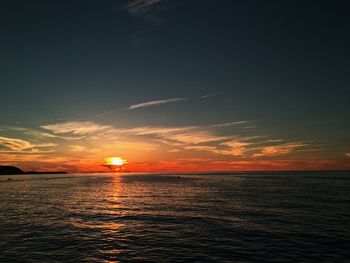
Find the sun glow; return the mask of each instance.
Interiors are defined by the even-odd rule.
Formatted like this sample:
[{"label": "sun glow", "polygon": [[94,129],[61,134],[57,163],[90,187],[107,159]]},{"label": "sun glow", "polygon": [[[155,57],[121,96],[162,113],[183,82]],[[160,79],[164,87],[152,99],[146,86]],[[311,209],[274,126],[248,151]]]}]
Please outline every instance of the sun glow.
[{"label": "sun glow", "polygon": [[126,164],[127,164],[127,162],[124,158],[120,157],[109,157],[105,159],[105,164],[109,166],[122,166]]}]

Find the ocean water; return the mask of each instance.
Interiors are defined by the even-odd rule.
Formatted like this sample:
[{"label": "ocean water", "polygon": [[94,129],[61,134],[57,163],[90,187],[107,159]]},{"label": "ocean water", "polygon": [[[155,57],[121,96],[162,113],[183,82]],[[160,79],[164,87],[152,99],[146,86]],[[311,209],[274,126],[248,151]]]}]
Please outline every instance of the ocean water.
[{"label": "ocean water", "polygon": [[93,174],[0,176],[0,262],[350,262],[350,172],[310,172],[266,173],[205,174]]}]

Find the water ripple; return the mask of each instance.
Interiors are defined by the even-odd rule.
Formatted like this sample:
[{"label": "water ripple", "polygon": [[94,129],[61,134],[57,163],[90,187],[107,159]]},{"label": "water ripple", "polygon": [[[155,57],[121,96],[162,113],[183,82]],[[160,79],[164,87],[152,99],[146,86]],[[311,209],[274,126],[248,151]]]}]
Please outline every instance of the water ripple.
[{"label": "water ripple", "polygon": [[221,174],[141,175],[137,174],[121,175],[37,175],[15,176],[10,181],[1,178],[0,233],[0,262],[268,262],[294,262],[298,261],[311,262],[346,262],[350,257],[350,190],[350,173],[333,173],[269,174]]}]

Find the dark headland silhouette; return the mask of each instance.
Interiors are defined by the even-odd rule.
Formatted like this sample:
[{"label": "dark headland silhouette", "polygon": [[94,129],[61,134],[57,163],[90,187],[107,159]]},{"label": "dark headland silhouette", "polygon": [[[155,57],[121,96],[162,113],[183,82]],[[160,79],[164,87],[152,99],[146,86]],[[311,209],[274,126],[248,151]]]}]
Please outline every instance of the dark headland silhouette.
[{"label": "dark headland silhouette", "polygon": [[28,171],[26,172],[22,170],[17,167],[13,166],[0,166],[0,175],[9,175],[26,174],[66,174],[66,172],[64,171],[46,172],[32,171]]}]

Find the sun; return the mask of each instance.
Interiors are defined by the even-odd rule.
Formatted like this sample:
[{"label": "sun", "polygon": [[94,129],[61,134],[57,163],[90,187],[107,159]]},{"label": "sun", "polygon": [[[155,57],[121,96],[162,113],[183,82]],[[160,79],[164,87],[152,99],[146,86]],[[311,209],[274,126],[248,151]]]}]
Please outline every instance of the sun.
[{"label": "sun", "polygon": [[105,158],[105,165],[112,166],[122,166],[126,164],[127,164],[127,162],[124,158],[120,157],[107,157],[109,158]]}]

